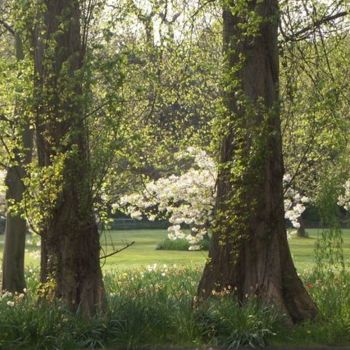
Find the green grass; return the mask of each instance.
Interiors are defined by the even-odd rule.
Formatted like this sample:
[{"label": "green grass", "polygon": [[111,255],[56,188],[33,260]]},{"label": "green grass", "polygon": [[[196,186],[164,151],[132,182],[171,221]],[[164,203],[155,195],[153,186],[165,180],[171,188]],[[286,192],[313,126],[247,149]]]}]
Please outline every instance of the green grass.
[{"label": "green grass", "polygon": [[[106,314],[88,321],[83,319],[78,315],[70,312],[57,302],[38,305],[37,300],[39,249],[34,243],[27,245],[27,264],[35,266],[26,270],[28,290],[27,296],[13,295],[0,297],[0,349],[70,349],[93,348],[105,346],[113,350],[150,348],[160,344],[165,350],[169,344],[191,348],[206,346],[222,346],[231,350],[237,346],[250,345],[259,346],[267,344],[288,346],[321,345],[350,345],[350,273],[346,271],[338,273],[328,267],[318,271],[311,271],[314,257],[314,246],[317,236],[321,231],[309,230],[310,239],[293,238],[289,242],[297,266],[301,272],[301,276],[319,310],[319,314],[315,322],[307,322],[292,328],[285,326],[283,315],[272,308],[257,304],[254,300],[242,307],[232,298],[224,296],[210,299],[193,310],[192,305],[207,252],[173,251],[161,251],[155,249],[158,243],[166,237],[166,231],[137,230],[139,231],[112,231],[105,240],[105,252],[108,253],[128,242],[135,241],[133,246],[110,258],[104,264],[104,276],[109,308]],[[344,230],[344,236],[346,257],[350,252],[350,230]]]},{"label": "green grass", "polygon": [[[122,270],[143,267],[153,264],[162,264],[184,266],[203,266],[208,253],[205,251],[184,251],[156,250],[157,245],[167,237],[167,230],[121,230],[119,231],[110,231],[103,234],[101,241],[105,254],[112,252],[113,250],[122,248],[128,242],[135,241],[135,244],[127,249],[107,259],[102,261],[103,271],[118,269]],[[301,238],[293,237],[289,241],[293,257],[297,268],[302,271],[303,270],[312,268],[314,264],[314,245],[321,230],[317,229],[308,229],[309,238]],[[34,244],[27,244],[26,263],[27,266],[37,266],[39,263],[39,248]],[[350,258],[350,230],[343,230],[345,256]],[[0,256],[2,256],[3,241],[4,237],[0,235]]]},{"label": "green grass", "polygon": [[[202,265],[207,257],[207,252],[175,251],[156,250],[157,245],[167,237],[167,230],[128,230],[126,231],[113,231],[105,233],[102,238],[101,243],[106,253],[109,253],[116,249],[123,247],[125,243],[135,241],[134,245],[102,262],[104,270],[113,269],[127,269],[150,265],[151,264],[175,264],[179,266],[187,266]],[[115,247],[111,244],[112,241]]]},{"label": "green grass", "polygon": [[[289,240],[289,244],[296,267],[300,270],[310,269],[313,268],[315,263],[314,258],[314,252],[315,244],[320,236],[323,229],[308,229],[307,232],[310,238],[302,238],[294,237]],[[345,259],[350,259],[350,229],[343,229],[343,234],[344,243],[343,245]]]},{"label": "green grass", "polygon": [[[182,266],[204,265],[208,252],[204,251],[197,252],[183,251],[156,250],[157,245],[167,237],[167,230],[137,230],[133,231],[129,231],[112,231],[106,234],[106,241],[102,240],[102,243],[108,243],[105,246],[107,252],[111,252],[113,248],[110,242],[114,242],[117,248],[123,246],[123,242],[127,242],[136,241],[133,246],[118,254],[107,259],[104,266],[105,270],[112,268],[126,269],[154,264],[174,264]],[[314,264],[314,248],[317,238],[322,231],[318,229],[308,229],[309,238],[304,238],[292,237],[289,241],[293,257],[297,268],[301,270],[312,268]],[[343,230],[344,240],[344,251],[346,257],[350,257],[350,230]]]}]

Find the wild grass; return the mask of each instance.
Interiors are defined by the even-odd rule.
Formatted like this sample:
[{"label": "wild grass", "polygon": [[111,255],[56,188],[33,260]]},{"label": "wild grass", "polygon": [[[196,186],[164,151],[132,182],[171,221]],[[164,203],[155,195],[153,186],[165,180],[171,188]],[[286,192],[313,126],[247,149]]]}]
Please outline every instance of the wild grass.
[{"label": "wild grass", "polygon": [[105,279],[108,301],[108,312],[89,321],[84,320],[79,314],[72,314],[59,303],[37,304],[37,270],[27,271],[28,290],[25,296],[19,295],[4,295],[0,300],[0,349],[75,349],[108,347],[108,349],[153,349],[159,346],[165,347],[173,345],[195,348],[202,345],[221,346],[227,349],[234,349],[241,345],[254,346],[263,346],[268,344],[313,345],[350,345],[350,274],[346,272],[327,271],[323,273],[308,272],[301,276],[319,308],[319,316],[315,321],[302,324],[291,329],[284,326],[284,316],[272,308],[260,305],[254,299],[241,308],[230,295],[215,297],[193,309],[193,301],[201,272],[201,268],[189,268],[170,265],[151,265],[146,268],[142,268],[126,271],[113,270],[106,273]]},{"label": "wild grass", "polygon": [[[113,233],[113,243],[107,249],[113,249],[115,243],[133,240],[138,242],[119,257],[104,266],[105,281],[108,303],[108,312],[89,321],[80,317],[79,312],[74,315],[58,302],[37,304],[38,280],[38,268],[37,257],[30,260],[31,266],[26,268],[26,276],[28,289],[25,295],[1,295],[0,300],[0,349],[77,349],[106,347],[110,349],[153,349],[159,346],[166,348],[171,345],[193,348],[204,346],[221,346],[227,349],[233,349],[239,346],[290,345],[350,345],[350,274],[348,266],[342,269],[331,267],[329,256],[322,251],[324,264],[312,265],[317,231],[309,231],[311,238],[305,239],[292,238],[290,246],[303,280],[319,309],[319,314],[316,320],[290,328],[285,326],[284,316],[272,308],[260,305],[253,299],[243,307],[239,306],[233,297],[229,296],[214,297],[194,309],[193,302],[207,252],[169,251],[155,251],[156,245],[166,234],[158,232],[124,231],[122,236],[119,232]],[[344,236],[344,250],[346,258],[349,250],[350,236],[347,230]],[[27,248],[29,253],[37,254],[37,245],[33,242]],[[325,239],[325,247],[330,243]]]}]

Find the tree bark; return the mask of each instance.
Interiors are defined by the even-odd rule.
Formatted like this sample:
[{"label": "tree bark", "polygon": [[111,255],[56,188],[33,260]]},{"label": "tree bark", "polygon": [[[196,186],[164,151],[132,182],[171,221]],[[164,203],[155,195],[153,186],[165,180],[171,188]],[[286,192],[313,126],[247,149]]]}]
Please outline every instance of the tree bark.
[{"label": "tree bark", "polygon": [[302,215],[301,215],[298,220],[298,221],[300,225],[300,226],[297,230],[297,236],[301,238],[306,238],[308,237],[305,227],[305,223],[303,218]]},{"label": "tree bark", "polygon": [[[25,219],[8,209],[6,215],[5,238],[3,257],[2,274],[2,290],[13,292],[22,292],[26,286],[24,274],[25,243],[27,228]],[[25,166],[31,162],[32,156],[32,147],[33,134],[30,129],[28,120],[25,120],[26,116],[24,114],[23,119],[23,125],[17,126],[22,128],[21,135],[21,145],[23,149],[15,149],[13,158],[14,164],[9,167],[6,174],[5,183],[7,187],[6,198],[6,202],[14,201],[14,203],[19,203],[22,199],[25,188],[23,182],[25,175]],[[16,59],[21,62],[24,58],[22,41],[19,35],[14,32]],[[16,101],[15,109],[17,114],[24,113]]]},{"label": "tree bark", "polygon": [[[309,296],[296,272],[288,247],[284,216],[282,179],[284,170],[283,166],[279,106],[279,69],[277,40],[278,20],[278,0],[264,0],[262,1],[246,1],[244,5],[229,1],[223,11],[223,39],[226,58],[225,64],[224,101],[226,114],[222,121],[221,130],[224,135],[221,144],[213,240],[209,253],[209,258],[204,270],[198,289],[199,300],[207,298],[214,292],[219,292],[225,289],[233,291],[241,302],[253,296],[265,303],[274,304],[294,322],[314,318],[318,310]],[[239,9],[233,15],[234,8]]]},{"label": "tree bark", "polygon": [[39,165],[43,167],[50,166],[55,156],[64,155],[62,174],[62,187],[49,219],[44,223],[41,234],[42,239],[41,260],[41,282],[54,281],[54,296],[62,300],[73,310],[79,310],[88,317],[104,309],[105,300],[103,280],[99,260],[99,236],[93,209],[93,199],[90,172],[87,124],[84,119],[84,107],[82,81],[82,71],[85,50],[82,46],[80,31],[80,15],[79,2],[75,0],[47,0],[43,2],[45,7],[41,28],[37,29],[35,58],[37,101],[37,142]]}]

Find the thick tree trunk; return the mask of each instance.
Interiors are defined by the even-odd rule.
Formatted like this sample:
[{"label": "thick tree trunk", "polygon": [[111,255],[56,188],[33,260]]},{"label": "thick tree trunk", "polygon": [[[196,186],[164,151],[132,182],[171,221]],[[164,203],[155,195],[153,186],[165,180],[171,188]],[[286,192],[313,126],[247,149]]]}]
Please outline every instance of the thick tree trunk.
[{"label": "thick tree trunk", "polygon": [[44,283],[54,279],[54,296],[61,299],[73,310],[80,309],[85,316],[90,316],[104,308],[105,301],[102,274],[99,261],[99,236],[93,210],[93,202],[91,186],[87,129],[83,115],[84,115],[81,73],[84,56],[80,34],[80,15],[79,2],[75,0],[47,0],[43,2],[46,6],[42,27],[37,33],[45,33],[43,38],[38,34],[36,41],[35,63],[37,76],[36,84],[37,92],[37,140],[39,165],[43,167],[50,166],[55,156],[64,156],[62,174],[62,188],[50,217],[43,227],[41,234],[42,238],[41,265],[41,281]]},{"label": "thick tree trunk", "polygon": [[244,6],[231,3],[232,7],[242,6],[234,16],[230,7],[226,7],[223,12],[224,32],[223,36],[226,61],[225,104],[228,116],[223,122],[222,130],[225,134],[222,141],[215,220],[212,245],[210,249],[208,262],[205,267],[198,289],[199,299],[207,298],[215,291],[232,288],[241,302],[253,295],[263,302],[275,305],[288,315],[293,322],[313,318],[317,313],[316,307],[306,291],[294,267],[287,240],[284,217],[282,179],[284,170],[283,165],[279,110],[279,69],[277,39],[278,17],[278,0],[265,0],[261,1],[247,1]]},{"label": "thick tree trunk", "polygon": [[[22,292],[26,286],[25,282],[24,271],[25,242],[27,229],[25,220],[19,215],[8,210],[6,216],[5,239],[2,270],[3,268],[2,283],[2,290],[6,290],[12,292]],[[20,202],[25,188],[22,181],[25,176],[25,171],[24,167],[31,162],[32,154],[32,144],[33,134],[29,127],[28,121],[24,120],[22,125],[18,126],[22,128],[21,137],[21,145],[24,149],[15,149],[14,154],[14,160],[15,164],[8,169],[5,181],[7,187],[6,198],[7,202],[13,201],[16,203]],[[20,61],[24,59],[23,47],[21,39],[18,34],[14,33],[15,39],[16,60]],[[16,113],[22,113],[21,108],[17,104],[16,109]]]}]

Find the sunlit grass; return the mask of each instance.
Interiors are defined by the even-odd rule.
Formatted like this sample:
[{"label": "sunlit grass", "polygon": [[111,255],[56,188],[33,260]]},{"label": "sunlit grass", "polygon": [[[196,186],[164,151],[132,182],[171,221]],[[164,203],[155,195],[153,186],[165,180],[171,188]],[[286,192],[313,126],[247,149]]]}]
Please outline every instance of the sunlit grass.
[{"label": "sunlit grass", "polygon": [[[131,247],[107,259],[102,259],[101,262],[104,271],[108,271],[112,269],[118,269],[122,270],[143,267],[152,264],[175,264],[179,266],[186,266],[203,267],[208,253],[205,251],[182,251],[156,250],[157,245],[167,237],[167,230],[121,230],[119,231],[109,231],[104,233],[101,238],[101,244],[104,250],[101,255],[106,254],[123,247],[126,243],[135,242]],[[303,238],[293,237],[289,241],[293,257],[297,268],[302,271],[303,270],[312,268],[314,264],[314,246],[321,229],[308,229],[309,238]],[[28,237],[26,248],[26,266],[38,266],[40,258],[38,240]],[[344,252],[346,257],[350,257],[350,230],[343,230],[344,242]],[[1,258],[4,240],[4,236],[0,234],[0,254]]]},{"label": "sunlit grass", "polygon": [[[205,262],[208,252],[204,251],[197,252],[185,251],[161,251],[155,249],[158,243],[162,241],[167,235],[166,230],[137,230],[133,231],[114,231],[106,233],[107,240],[104,242],[108,243],[105,247],[108,252],[112,251],[114,247],[110,244],[111,240],[116,245],[116,249],[122,247],[125,242],[135,241],[134,245],[126,250],[106,260],[104,266],[105,271],[111,268],[127,269],[135,267],[144,266],[155,263],[160,264],[171,264],[197,266],[203,266]],[[300,270],[311,268],[314,264],[314,247],[317,239],[321,232],[321,229],[308,229],[309,238],[302,238],[294,237],[288,240],[296,266]],[[344,252],[346,257],[350,257],[350,230],[344,230]]]}]

